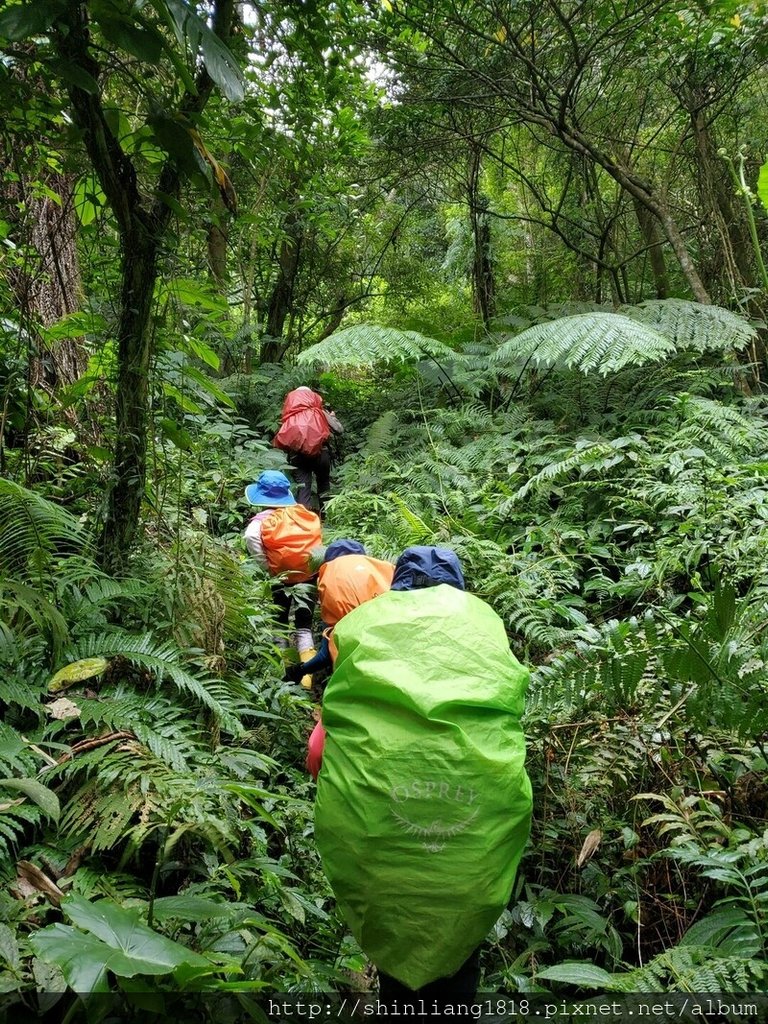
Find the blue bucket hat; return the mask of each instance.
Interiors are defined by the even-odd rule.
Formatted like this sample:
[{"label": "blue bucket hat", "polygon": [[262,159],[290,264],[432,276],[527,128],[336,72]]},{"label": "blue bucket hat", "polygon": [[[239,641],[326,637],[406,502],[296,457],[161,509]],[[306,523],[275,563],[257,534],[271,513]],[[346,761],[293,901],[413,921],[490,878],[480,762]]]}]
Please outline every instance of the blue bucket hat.
[{"label": "blue bucket hat", "polygon": [[365,548],[360,542],[347,538],[334,541],[329,544],[325,552],[324,561],[327,563],[338,557],[354,554],[366,554]]},{"label": "blue bucket hat", "polygon": [[287,476],[283,472],[266,470],[261,473],[256,482],[247,486],[245,490],[245,496],[251,505],[262,506],[286,506],[295,505],[296,501],[291,492],[291,485]]},{"label": "blue bucket hat", "polygon": [[465,590],[465,583],[460,563],[456,554],[451,549],[429,546],[413,546],[406,549],[397,560],[391,590],[404,591],[446,584],[461,590]]}]

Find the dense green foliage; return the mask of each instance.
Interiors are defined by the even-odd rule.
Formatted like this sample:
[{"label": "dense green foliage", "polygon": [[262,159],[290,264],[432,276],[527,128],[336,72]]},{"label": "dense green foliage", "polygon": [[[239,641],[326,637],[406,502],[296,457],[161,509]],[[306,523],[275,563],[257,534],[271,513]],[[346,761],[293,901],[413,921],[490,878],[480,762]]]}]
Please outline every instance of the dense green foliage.
[{"label": "dense green foliage", "polygon": [[286,468],[271,442],[284,393],[302,383],[320,388],[347,428],[337,447],[326,539],[354,535],[376,556],[394,559],[409,543],[446,543],[460,554],[469,586],[503,617],[514,653],[534,671],[525,717],[535,824],[512,901],[483,949],[484,989],[510,992],[764,990],[768,917],[768,584],[768,475],[764,346],[768,285],[762,253],[768,192],[763,105],[766,20],[758,4],[611,4],[435,5],[251,5],[14,1],[0,12],[0,196],[0,991],[36,1007],[70,1007],[73,990],[141,992],[155,1013],[199,990],[217,991],[216,1019],[252,1012],[258,991],[365,990],[374,975],[337,913],[313,843],[313,787],[302,766],[313,702],[286,681],[268,578],[246,558],[240,535],[249,514],[242,490],[263,468]]}]

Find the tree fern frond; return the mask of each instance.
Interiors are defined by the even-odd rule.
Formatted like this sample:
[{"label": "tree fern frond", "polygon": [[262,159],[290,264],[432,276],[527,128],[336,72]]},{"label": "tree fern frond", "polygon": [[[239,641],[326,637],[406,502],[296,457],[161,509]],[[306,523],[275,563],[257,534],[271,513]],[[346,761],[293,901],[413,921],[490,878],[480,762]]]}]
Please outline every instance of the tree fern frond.
[{"label": "tree fern frond", "polygon": [[743,317],[717,306],[707,305],[679,299],[646,300],[636,306],[625,307],[620,311],[626,317],[650,327],[671,341],[677,351],[728,351],[743,348],[756,339],[758,333]]},{"label": "tree fern frond", "polygon": [[585,372],[596,370],[602,374],[611,373],[630,365],[638,366],[661,360],[674,352],[674,343],[652,328],[621,315],[610,313],[584,313],[533,326],[502,344],[491,357],[493,362],[514,365],[530,362],[536,366],[575,368]]},{"label": "tree fern frond", "polygon": [[412,362],[433,356],[458,359],[457,353],[438,340],[413,331],[404,331],[372,324],[361,324],[338,331],[322,341],[305,349],[296,360],[301,365],[316,364],[350,366],[369,366],[379,362]]}]

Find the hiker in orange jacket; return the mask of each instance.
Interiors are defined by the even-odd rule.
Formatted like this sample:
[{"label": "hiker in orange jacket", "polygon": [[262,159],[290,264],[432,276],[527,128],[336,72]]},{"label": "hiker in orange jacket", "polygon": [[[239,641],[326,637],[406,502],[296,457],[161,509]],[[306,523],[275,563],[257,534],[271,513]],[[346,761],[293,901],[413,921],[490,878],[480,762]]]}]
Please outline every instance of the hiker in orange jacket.
[{"label": "hiker in orange jacket", "polygon": [[[333,628],[342,617],[360,604],[389,589],[395,567],[390,563],[367,556],[363,544],[350,539],[340,539],[331,543],[326,550],[323,561],[318,573],[318,596],[323,629],[323,639],[316,655],[305,667],[305,671],[316,672],[331,668],[333,659],[332,641],[331,636]],[[285,678],[296,682],[298,667],[288,667]]]},{"label": "hiker in orange jacket", "polygon": [[297,497],[299,503],[310,509],[313,475],[316,483],[319,513],[323,517],[325,504],[330,493],[331,456],[328,441],[332,433],[343,434],[343,427],[333,411],[324,409],[322,397],[307,386],[302,386],[286,394],[281,415],[281,425],[273,441],[273,445],[285,451],[299,486]]},{"label": "hiker in orange jacket", "polygon": [[[293,584],[310,580],[314,574],[310,569],[309,560],[312,550],[321,546],[322,540],[320,521],[316,515],[299,505],[292,495],[288,478],[281,471],[263,471],[255,482],[246,488],[245,495],[250,504],[264,508],[250,520],[245,529],[244,538],[247,550],[271,575],[283,578],[272,586],[272,597],[279,610],[278,621],[287,628],[293,607],[297,651],[301,662],[309,661],[316,653],[311,630],[314,600],[305,598],[299,599],[293,589]],[[308,677],[301,683],[307,688],[312,685]]]},{"label": "hiker in orange jacket", "polygon": [[[318,572],[318,591],[321,616],[325,627],[320,648],[314,658],[300,666],[291,666],[286,671],[286,679],[297,682],[300,672],[313,673],[331,667],[335,653],[332,636],[333,629],[343,616],[365,602],[387,591],[391,584],[395,567],[390,563],[367,556],[362,544],[349,538],[332,542],[327,548],[323,564]],[[325,734],[322,723],[318,721],[309,739],[306,767],[315,780],[320,767]]]}]

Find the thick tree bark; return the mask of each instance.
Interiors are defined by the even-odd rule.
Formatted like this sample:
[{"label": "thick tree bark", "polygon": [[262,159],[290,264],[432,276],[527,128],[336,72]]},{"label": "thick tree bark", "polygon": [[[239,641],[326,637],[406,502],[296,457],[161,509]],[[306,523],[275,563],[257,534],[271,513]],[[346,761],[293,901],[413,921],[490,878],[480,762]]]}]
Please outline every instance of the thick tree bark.
[{"label": "thick tree bark", "polygon": [[487,214],[487,201],[479,192],[481,165],[481,148],[476,146],[471,149],[467,182],[467,192],[473,243],[473,259],[471,276],[474,311],[486,325],[496,314],[495,280],[491,254],[491,240],[490,223]]},{"label": "thick tree bark", "polygon": [[[167,235],[173,201],[180,191],[181,175],[175,162],[169,157],[162,170],[151,202],[139,191],[135,166],[108,125],[100,96],[71,83],[68,88],[76,122],[82,132],[85,146],[116,220],[121,242],[121,290],[118,329],[118,373],[115,410],[116,440],[112,478],[107,504],[107,513],[100,541],[100,559],[106,570],[121,571],[137,533],[145,487],[149,413],[149,370],[152,352],[151,311],[160,253]],[[98,82],[102,69],[91,54],[87,5],[71,1],[66,10],[64,29],[55,37],[59,55]],[[184,119],[203,111],[214,85],[204,67],[197,75],[195,95],[187,95],[178,112]],[[235,0],[216,0],[213,15],[213,29],[224,41],[229,37]]]},{"label": "thick tree bark", "polygon": [[295,284],[300,260],[302,237],[300,214],[298,210],[291,210],[286,216],[283,226],[283,237],[280,244],[278,259],[278,276],[269,299],[265,327],[265,337],[262,342],[260,359],[262,363],[279,362],[286,347],[286,342],[281,340],[286,320],[292,309]]},{"label": "thick tree bark", "polygon": [[[21,166],[12,154],[3,153],[0,162],[7,171],[0,186],[1,205],[15,221],[15,225],[28,256],[21,265],[11,268],[8,278],[26,327],[33,334],[36,350],[30,362],[29,377],[31,385],[54,392],[58,386],[71,384],[85,372],[87,354],[80,338],[68,338],[49,345],[36,329],[49,327],[80,308],[82,293],[80,268],[76,245],[76,226],[73,205],[73,182],[70,176],[54,172],[45,173],[40,181],[51,194],[60,197],[58,202],[49,194],[35,194],[28,179],[28,168]],[[16,209],[23,209],[23,213],[16,216]]]}]

